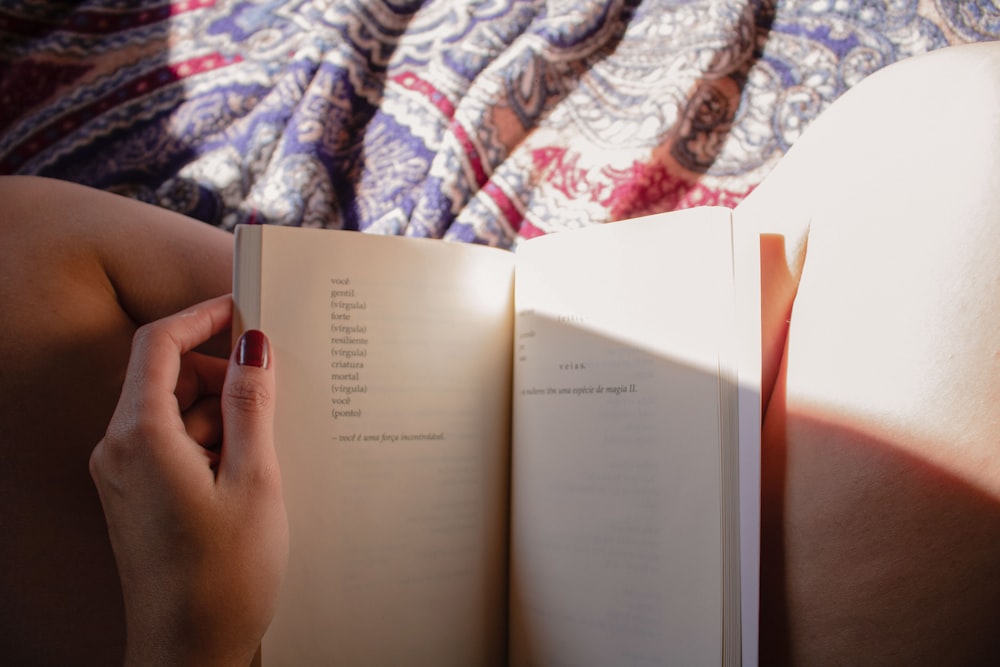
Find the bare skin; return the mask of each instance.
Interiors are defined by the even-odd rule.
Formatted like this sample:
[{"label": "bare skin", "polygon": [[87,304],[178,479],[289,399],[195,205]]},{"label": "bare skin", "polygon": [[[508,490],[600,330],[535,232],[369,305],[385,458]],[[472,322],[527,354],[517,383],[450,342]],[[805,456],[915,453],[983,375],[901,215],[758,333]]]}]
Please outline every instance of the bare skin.
[{"label": "bare skin", "polygon": [[0,299],[5,317],[0,346],[4,367],[0,384],[0,502],[4,539],[0,541],[0,655],[3,663],[24,665],[121,664],[124,644],[124,618],[117,573],[98,496],[87,471],[91,451],[104,434],[122,387],[132,336],[138,326],[230,290],[231,236],[199,223],[116,196],[51,181],[11,178],[0,180],[0,236]]},{"label": "bare skin", "polygon": [[[996,187],[1000,141],[1000,46],[987,44],[933,54],[887,70],[852,91],[808,131],[771,177],[740,207],[739,218],[762,232],[764,428],[761,664],[987,664],[1000,654],[995,624],[1000,604],[1000,301],[1000,189]],[[107,426],[121,389],[130,341],[136,326],[229,290],[231,239],[225,234],[168,213],[78,187],[35,180],[1,180],[0,300],[6,316],[0,346],[5,362],[0,391],[0,501],[5,539],[0,547],[0,613],[0,656],[13,664],[111,664],[122,659],[124,642],[121,595],[101,508],[86,468],[89,456]]]},{"label": "bare skin", "polygon": [[142,327],[135,335],[123,392],[105,435],[90,457],[90,470],[101,499],[122,587],[126,622],[125,665],[140,667],[156,665],[249,665],[275,610],[280,582],[287,564],[288,532],[273,434],[274,376],[266,339],[258,330],[242,334],[231,362],[194,351],[196,347],[225,330],[231,322],[232,305],[228,294]]},{"label": "bare skin", "polygon": [[740,206],[740,214],[770,236],[764,237],[764,379],[768,404],[763,427],[762,664],[953,665],[993,664],[1000,650],[995,624],[1000,607],[1000,288],[1000,198],[997,151],[1000,146],[1000,47],[987,43],[910,60],[861,83],[814,125],[761,188]]}]

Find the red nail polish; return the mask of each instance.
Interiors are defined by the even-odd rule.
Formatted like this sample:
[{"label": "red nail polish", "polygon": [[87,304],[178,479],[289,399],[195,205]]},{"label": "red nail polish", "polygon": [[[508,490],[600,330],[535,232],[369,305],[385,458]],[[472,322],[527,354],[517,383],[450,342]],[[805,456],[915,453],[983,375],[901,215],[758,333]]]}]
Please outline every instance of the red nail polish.
[{"label": "red nail polish", "polygon": [[237,345],[236,358],[236,363],[243,366],[251,366],[259,368],[267,368],[269,363],[268,342],[266,337],[260,330],[247,330],[240,338]]}]

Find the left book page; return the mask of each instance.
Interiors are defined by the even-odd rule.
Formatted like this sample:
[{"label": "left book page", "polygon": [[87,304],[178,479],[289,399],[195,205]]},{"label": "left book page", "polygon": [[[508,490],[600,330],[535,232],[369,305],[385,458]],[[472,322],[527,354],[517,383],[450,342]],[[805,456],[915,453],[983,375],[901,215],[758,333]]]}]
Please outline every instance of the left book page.
[{"label": "left book page", "polygon": [[237,230],[234,285],[235,329],[260,328],[270,337],[277,376],[276,440],[290,525],[291,557],[276,617],[263,641],[263,665],[497,664],[504,659],[506,634],[505,605],[512,328],[512,253],[480,246],[346,232],[243,225]]}]

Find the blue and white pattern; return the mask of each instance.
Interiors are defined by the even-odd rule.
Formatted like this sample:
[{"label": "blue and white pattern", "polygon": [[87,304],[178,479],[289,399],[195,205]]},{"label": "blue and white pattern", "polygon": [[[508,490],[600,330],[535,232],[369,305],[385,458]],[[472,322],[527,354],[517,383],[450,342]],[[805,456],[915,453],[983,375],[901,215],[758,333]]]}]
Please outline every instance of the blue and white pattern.
[{"label": "blue and white pattern", "polygon": [[757,185],[815,117],[849,87],[886,64],[947,45],[1000,38],[1000,7],[989,0],[795,0],[780,3],[748,0],[90,0],[69,4],[46,0],[6,0],[0,8],[0,173],[38,174],[80,182],[154,203],[228,229],[241,222],[358,229],[375,233],[427,236],[510,247],[521,238],[652,212],[708,203],[736,204]]}]

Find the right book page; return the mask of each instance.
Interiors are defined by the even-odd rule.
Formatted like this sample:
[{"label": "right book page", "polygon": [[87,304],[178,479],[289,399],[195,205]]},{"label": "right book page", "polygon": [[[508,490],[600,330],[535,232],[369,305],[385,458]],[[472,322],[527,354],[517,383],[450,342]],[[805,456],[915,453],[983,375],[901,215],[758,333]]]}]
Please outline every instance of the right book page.
[{"label": "right book page", "polygon": [[[517,257],[512,486],[510,606],[511,661],[512,665],[741,664],[740,493],[756,494],[739,483],[740,432],[750,430],[747,440],[759,442],[759,424],[740,424],[740,321],[734,277],[734,264],[731,210],[706,207],[525,242]],[[742,396],[745,417],[754,393]],[[756,570],[742,575],[757,581]]]}]

